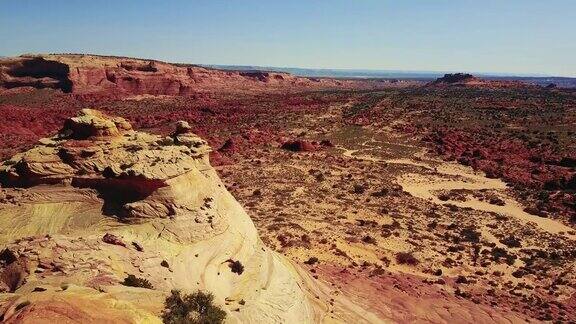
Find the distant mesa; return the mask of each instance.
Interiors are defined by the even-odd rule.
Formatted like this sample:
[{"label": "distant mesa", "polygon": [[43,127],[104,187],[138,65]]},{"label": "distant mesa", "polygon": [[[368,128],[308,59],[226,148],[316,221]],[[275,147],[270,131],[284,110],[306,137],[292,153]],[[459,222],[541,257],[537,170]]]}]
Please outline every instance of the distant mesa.
[{"label": "distant mesa", "polygon": [[471,74],[465,73],[454,73],[452,74],[446,74],[442,77],[437,79],[434,83],[435,84],[445,83],[450,84],[467,82],[476,81],[480,81],[480,79],[476,77]]},{"label": "distant mesa", "polygon": [[492,80],[482,79],[467,73],[454,73],[450,74],[446,74],[427,85],[429,87],[473,87],[493,89],[504,88],[518,88],[535,87],[534,85],[530,85],[519,81],[501,80]]}]

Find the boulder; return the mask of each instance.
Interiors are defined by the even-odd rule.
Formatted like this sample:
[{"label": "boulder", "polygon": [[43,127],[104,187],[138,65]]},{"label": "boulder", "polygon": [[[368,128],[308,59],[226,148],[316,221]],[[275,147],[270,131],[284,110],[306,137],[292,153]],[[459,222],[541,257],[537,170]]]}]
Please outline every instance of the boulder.
[{"label": "boulder", "polygon": [[66,120],[64,127],[60,132],[61,135],[76,139],[86,139],[90,138],[97,139],[113,137],[117,137],[132,129],[131,124],[121,117],[116,117],[112,118],[101,112],[91,109],[82,109],[78,116]]},{"label": "boulder", "polygon": [[102,241],[109,244],[116,245],[124,247],[126,247],[126,244],[117,236],[113,234],[107,233],[103,236]]},{"label": "boulder", "polygon": [[310,142],[305,140],[291,140],[284,142],[281,146],[281,148],[289,151],[296,152],[310,152],[315,151],[317,150],[317,146]]}]

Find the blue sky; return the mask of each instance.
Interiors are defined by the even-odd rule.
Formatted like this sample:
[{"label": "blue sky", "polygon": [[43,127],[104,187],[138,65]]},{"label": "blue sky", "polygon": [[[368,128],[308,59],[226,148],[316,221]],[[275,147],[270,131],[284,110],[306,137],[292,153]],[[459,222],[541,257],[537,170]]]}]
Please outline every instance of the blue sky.
[{"label": "blue sky", "polygon": [[576,76],[576,0],[305,0],[239,0],[157,1],[151,0],[115,1],[97,0],[88,1],[66,0],[0,0],[0,55],[10,56],[28,53],[65,52],[107,54],[152,58],[176,62],[297,67],[489,72],[524,73]]}]

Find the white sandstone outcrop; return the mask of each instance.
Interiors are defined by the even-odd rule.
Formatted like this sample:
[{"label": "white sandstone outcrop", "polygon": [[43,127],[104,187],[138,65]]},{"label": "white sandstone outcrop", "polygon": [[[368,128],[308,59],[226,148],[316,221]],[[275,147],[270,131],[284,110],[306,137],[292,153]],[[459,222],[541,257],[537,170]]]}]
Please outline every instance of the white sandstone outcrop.
[{"label": "white sandstone outcrop", "polygon": [[[369,313],[350,315],[359,310],[352,305],[328,306],[321,285],[312,285],[310,278],[286,259],[267,248],[261,241],[250,218],[225,187],[208,161],[209,145],[190,131],[190,126],[181,121],[172,136],[165,137],[134,131],[126,120],[107,116],[97,111],[86,109],[77,117],[69,119],[60,133],[53,138],[41,140],[35,148],[15,156],[0,166],[0,244],[3,248],[0,258],[0,315],[8,323],[88,322],[147,323],[159,322],[164,299],[173,288],[188,292],[204,290],[214,294],[216,303],[227,311],[228,323],[307,323],[333,320],[328,312],[336,307],[342,318],[351,316],[359,321],[373,321]],[[149,280],[154,288],[150,289],[123,286],[119,283],[129,274]],[[236,261],[243,265],[243,272],[234,271],[230,265]]]}]

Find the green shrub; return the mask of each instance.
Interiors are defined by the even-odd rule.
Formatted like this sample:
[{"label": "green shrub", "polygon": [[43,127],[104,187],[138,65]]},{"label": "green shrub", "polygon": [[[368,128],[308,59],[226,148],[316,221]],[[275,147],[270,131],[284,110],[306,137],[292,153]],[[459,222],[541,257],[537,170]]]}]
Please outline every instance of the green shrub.
[{"label": "green shrub", "polygon": [[510,236],[504,238],[499,241],[503,244],[504,244],[509,247],[513,248],[517,248],[521,247],[521,240],[511,235],[508,235]]},{"label": "green shrub", "polygon": [[318,262],[320,260],[316,257],[311,257],[306,261],[303,262],[308,265],[312,265]]},{"label": "green shrub", "polygon": [[490,251],[492,258],[492,260],[498,262],[502,259],[504,259],[507,264],[512,265],[514,264],[517,257],[514,255],[508,253],[505,249],[499,247],[495,247]]},{"label": "green shrub", "polygon": [[419,262],[412,254],[411,252],[400,252],[396,254],[396,260],[398,264],[402,264],[414,266],[418,264]]},{"label": "green shrub", "polygon": [[481,237],[481,233],[475,230],[474,228],[468,227],[469,228],[464,228],[460,233],[460,240],[468,242],[479,243]]},{"label": "green shrub", "polygon": [[167,324],[222,324],[226,316],[226,312],[213,304],[213,295],[210,293],[205,293],[201,291],[186,295],[182,295],[179,290],[172,290],[171,295],[166,298],[165,303],[165,308],[162,314],[163,322]]},{"label": "green shrub", "polygon": [[126,277],[122,283],[123,285],[131,287],[138,287],[150,289],[154,289],[152,285],[147,279],[139,278],[134,275],[131,274]]},{"label": "green shrub", "polygon": [[244,267],[240,261],[236,261],[229,259],[228,262],[229,262],[229,266],[232,272],[237,274],[240,275],[243,273],[244,269]]}]

